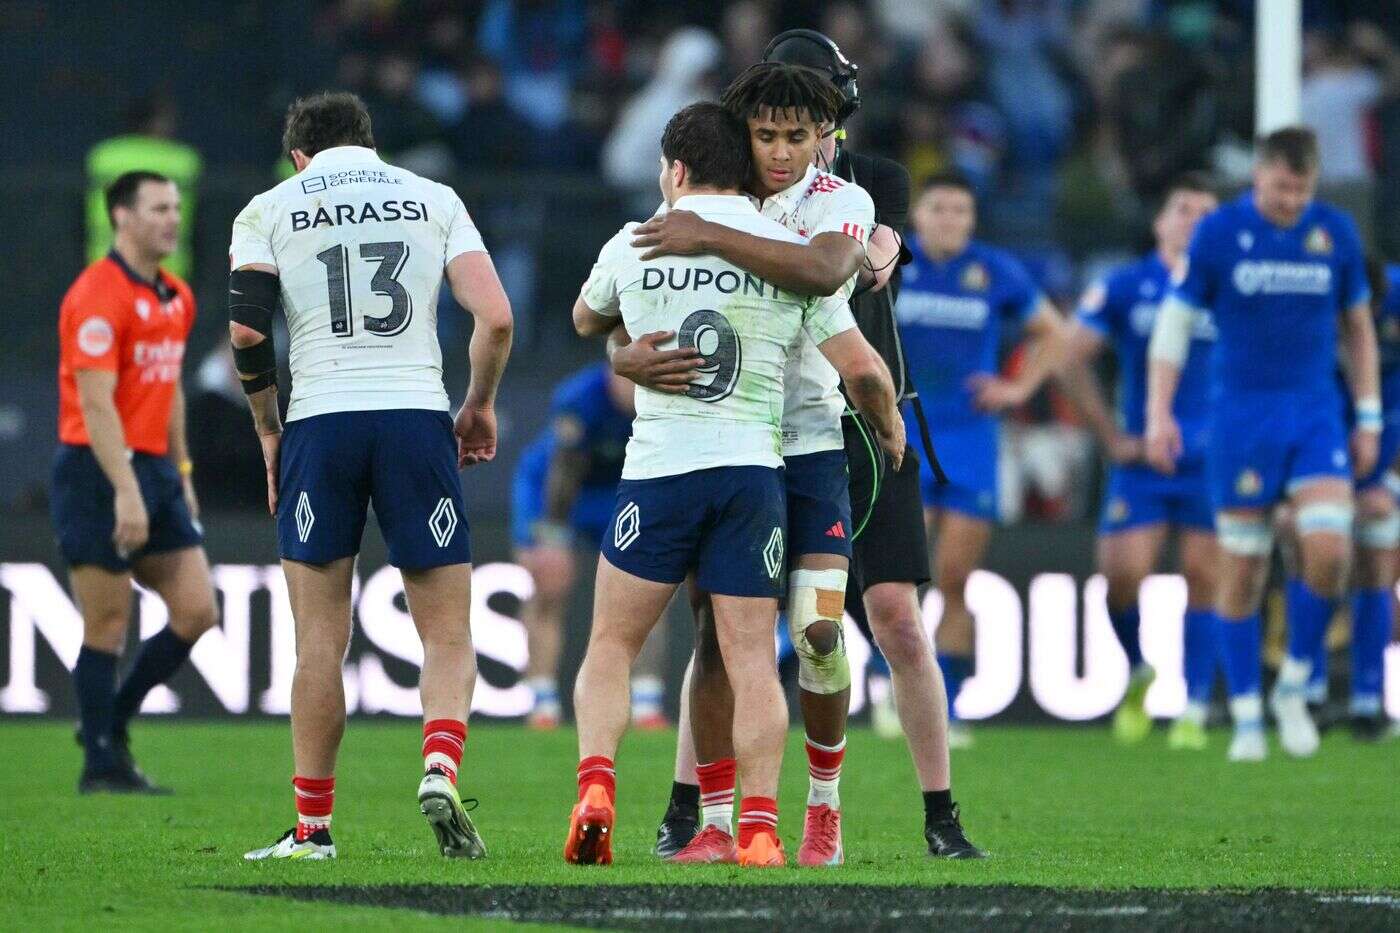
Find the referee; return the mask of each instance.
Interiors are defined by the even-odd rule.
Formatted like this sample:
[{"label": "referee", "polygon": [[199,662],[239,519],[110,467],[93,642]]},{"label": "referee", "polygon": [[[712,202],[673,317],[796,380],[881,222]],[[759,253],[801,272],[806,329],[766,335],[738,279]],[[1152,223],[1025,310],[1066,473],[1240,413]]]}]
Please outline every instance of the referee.
[{"label": "referee", "polygon": [[[978,859],[985,854],[966,840],[951,793],[947,701],[941,674],[923,628],[917,588],[931,579],[919,481],[920,460],[911,442],[898,471],[889,470],[868,426],[849,407],[843,421],[850,476],[850,498],[855,532],[849,585],[846,590],[847,610],[888,661],[896,704],[920,783],[925,813],[925,836],[931,856]],[[819,149],[827,171],[858,184],[868,192],[874,204],[877,227],[871,238],[871,254],[896,255],[886,266],[868,267],[850,305],[861,332],[883,357],[891,373],[902,404],[913,405],[921,427],[923,419],[906,372],[894,314],[902,263],[909,261],[901,242],[910,204],[910,179],[905,167],[890,159],[853,152],[839,144],[846,132],[839,126]],[[846,99],[841,122],[859,110],[858,69],[828,36],[814,30],[794,29],[775,36],[765,52],[765,60],[805,66],[828,74]]]},{"label": "referee", "polygon": [[[195,316],[195,303],[187,283],[159,266],[178,246],[180,195],[175,184],[160,174],[138,170],[121,175],[105,191],[108,216],[115,233],[113,250],[81,272],[65,296],[60,309],[59,442],[54,461],[51,502],[58,542],[83,619],[83,642],[73,671],[85,757],[79,792],[169,793],[146,779],[130,755],[128,726],[148,692],[180,669],[200,636],[218,622],[214,597],[200,530],[185,437],[185,404],[180,382],[186,341]],[[143,643],[120,688],[116,684],[116,666],[129,629],[133,577],[164,600],[170,624]]]}]

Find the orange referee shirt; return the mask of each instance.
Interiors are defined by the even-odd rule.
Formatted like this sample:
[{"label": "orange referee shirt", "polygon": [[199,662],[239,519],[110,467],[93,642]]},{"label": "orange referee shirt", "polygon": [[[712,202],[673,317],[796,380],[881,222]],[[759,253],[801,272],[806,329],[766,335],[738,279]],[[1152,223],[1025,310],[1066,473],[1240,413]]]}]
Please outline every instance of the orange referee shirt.
[{"label": "orange referee shirt", "polygon": [[59,377],[59,440],[65,444],[89,445],[89,439],[82,414],[74,373],[81,369],[101,369],[116,373],[115,403],[129,449],[159,456],[167,454],[170,411],[180,377],[186,342],[195,317],[195,302],[186,282],[162,269],[154,282],[142,279],[114,252],[84,269],[62,300],[59,323],[60,356]]}]

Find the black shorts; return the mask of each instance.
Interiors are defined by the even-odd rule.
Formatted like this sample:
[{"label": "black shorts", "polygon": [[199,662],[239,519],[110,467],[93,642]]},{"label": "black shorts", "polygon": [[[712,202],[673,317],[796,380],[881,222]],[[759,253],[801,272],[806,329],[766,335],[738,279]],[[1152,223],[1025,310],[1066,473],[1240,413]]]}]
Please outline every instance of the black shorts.
[{"label": "black shorts", "polygon": [[849,594],[858,593],[871,586],[887,582],[903,582],[921,585],[931,580],[926,531],[919,485],[920,457],[907,445],[900,471],[892,471],[882,453],[874,443],[869,427],[859,422],[855,416],[847,415],[843,420],[850,473],[850,496],[855,532]]}]

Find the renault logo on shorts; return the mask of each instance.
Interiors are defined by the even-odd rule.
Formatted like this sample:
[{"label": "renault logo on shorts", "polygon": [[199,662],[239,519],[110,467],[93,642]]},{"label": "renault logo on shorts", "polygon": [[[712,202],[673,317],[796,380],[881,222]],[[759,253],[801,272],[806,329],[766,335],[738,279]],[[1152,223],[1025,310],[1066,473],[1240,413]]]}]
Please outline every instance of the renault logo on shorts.
[{"label": "renault logo on shorts", "polygon": [[299,495],[295,511],[295,517],[297,526],[298,538],[301,543],[306,543],[315,521],[315,517],[306,491],[302,491]]},{"label": "renault logo on shorts", "polygon": [[615,521],[614,534],[614,545],[620,551],[625,551],[640,535],[640,513],[639,508],[635,502],[629,502],[619,513]]},{"label": "renault logo on shorts", "polygon": [[443,549],[452,539],[458,524],[458,518],[455,511],[455,506],[450,498],[444,497],[439,502],[428,520],[428,526],[438,547]]},{"label": "renault logo on shorts", "polygon": [[782,528],[774,527],[763,552],[765,567],[770,578],[777,579],[783,567],[784,546]]}]

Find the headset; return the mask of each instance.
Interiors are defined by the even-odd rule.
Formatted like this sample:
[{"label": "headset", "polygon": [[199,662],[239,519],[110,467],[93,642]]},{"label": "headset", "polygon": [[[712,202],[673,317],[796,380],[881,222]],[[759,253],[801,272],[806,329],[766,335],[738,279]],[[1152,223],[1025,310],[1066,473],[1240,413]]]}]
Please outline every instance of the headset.
[{"label": "headset", "polygon": [[843,124],[858,111],[861,105],[858,88],[858,66],[846,58],[834,41],[818,31],[809,29],[792,29],[780,33],[771,40],[764,51],[762,60],[804,66],[828,73],[845,100],[837,114],[836,129],[839,138],[844,138]]}]

